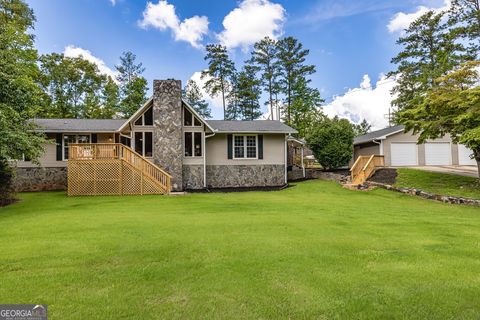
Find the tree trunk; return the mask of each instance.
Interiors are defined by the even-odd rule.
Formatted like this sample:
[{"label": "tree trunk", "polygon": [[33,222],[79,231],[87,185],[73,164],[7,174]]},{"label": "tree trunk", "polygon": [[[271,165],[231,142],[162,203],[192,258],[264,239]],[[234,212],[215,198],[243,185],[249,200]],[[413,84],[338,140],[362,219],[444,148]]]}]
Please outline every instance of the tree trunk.
[{"label": "tree trunk", "polygon": [[224,120],[226,120],[226,114],[225,97],[225,91],[223,81],[222,82],[221,87],[222,91],[222,95],[223,107],[224,116]]},{"label": "tree trunk", "polygon": [[272,91],[272,82],[270,78],[269,81],[269,92],[270,110],[270,114],[271,120],[274,120],[273,112],[273,108]]},{"label": "tree trunk", "polygon": [[474,159],[475,159],[477,163],[478,176],[480,179],[480,149],[475,149],[477,150],[473,150],[474,155]]}]

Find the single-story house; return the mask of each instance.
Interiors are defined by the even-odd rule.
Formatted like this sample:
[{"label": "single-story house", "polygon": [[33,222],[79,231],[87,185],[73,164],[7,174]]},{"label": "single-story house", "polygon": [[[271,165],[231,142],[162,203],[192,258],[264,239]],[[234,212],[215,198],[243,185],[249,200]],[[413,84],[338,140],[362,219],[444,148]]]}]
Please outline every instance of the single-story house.
[{"label": "single-story house", "polygon": [[34,190],[65,189],[67,184],[69,153],[70,147],[80,144],[115,144],[124,145],[132,149],[139,155],[163,170],[171,176],[171,190],[176,191],[188,189],[252,187],[269,187],[282,186],[287,183],[287,139],[297,131],[279,121],[266,120],[242,121],[205,120],[182,99],[181,82],[177,80],[155,80],[153,86],[153,96],[134,114],[126,120],[78,119],[33,119],[40,129],[53,142],[44,146],[45,151],[38,166],[29,161],[18,161],[16,185],[18,190]]},{"label": "single-story house", "polygon": [[385,166],[429,166],[452,165],[476,165],[476,161],[470,157],[474,153],[463,145],[453,143],[451,138],[448,134],[441,138],[433,140],[427,140],[425,143],[417,144],[419,135],[412,132],[405,132],[403,124],[368,133],[354,138],[354,162],[359,156],[378,155],[384,155]]}]

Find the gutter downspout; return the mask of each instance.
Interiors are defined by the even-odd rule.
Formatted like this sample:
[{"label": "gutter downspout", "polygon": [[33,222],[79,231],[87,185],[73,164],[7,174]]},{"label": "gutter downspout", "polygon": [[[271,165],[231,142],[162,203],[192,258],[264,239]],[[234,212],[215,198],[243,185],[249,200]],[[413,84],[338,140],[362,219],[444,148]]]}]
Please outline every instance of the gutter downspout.
[{"label": "gutter downspout", "polygon": [[380,155],[384,156],[382,155],[384,155],[383,144],[383,140],[380,140],[379,142],[374,139],[373,138],[372,142],[378,145],[379,145],[379,149]]},{"label": "gutter downspout", "polygon": [[215,134],[215,132],[212,133],[214,134],[208,135],[202,135],[204,136],[203,143],[204,150],[203,161],[203,169],[204,185],[205,190],[207,187],[206,167],[206,154],[207,156],[206,149],[206,139],[214,136]]},{"label": "gutter downspout", "polygon": [[288,150],[288,137],[289,136],[285,135],[285,153],[284,157],[285,165],[284,167],[285,171],[285,185],[289,184],[288,183],[287,168]]},{"label": "gutter downspout", "polygon": [[303,178],[306,178],[306,173],[304,163],[304,148],[302,145],[301,152],[301,164],[303,172]]}]

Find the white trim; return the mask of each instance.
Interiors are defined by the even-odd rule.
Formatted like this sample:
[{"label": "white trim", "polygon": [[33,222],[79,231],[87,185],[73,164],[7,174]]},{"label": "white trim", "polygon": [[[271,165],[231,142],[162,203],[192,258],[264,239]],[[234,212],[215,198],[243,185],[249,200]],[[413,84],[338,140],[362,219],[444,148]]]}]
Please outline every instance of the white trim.
[{"label": "white trim", "polygon": [[209,135],[203,135],[204,139],[204,152],[203,163],[204,169],[203,167],[204,175],[204,188],[207,188],[207,182],[206,165],[206,139],[214,136],[215,135],[215,131],[213,134]]},{"label": "white trim", "polygon": [[[205,146],[204,139],[204,132],[200,131],[185,131],[184,130],[182,140],[183,138],[183,158],[188,158],[186,159],[195,158],[199,158],[204,157],[204,150]],[[191,133],[192,135],[191,145],[192,149],[192,155],[190,156],[186,156],[185,153],[185,147],[186,143],[185,136],[186,133]],[[196,133],[200,133],[201,135],[201,155],[199,156],[195,156],[195,142],[194,144],[195,139],[195,135]]]},{"label": "white trim", "polygon": [[285,136],[284,149],[284,164],[285,180],[285,184],[288,184],[288,148],[288,140],[287,136]]},{"label": "white trim", "polygon": [[[127,119],[125,123],[117,130],[119,131],[123,131],[128,124],[132,123],[132,121],[137,119],[139,114],[143,112],[143,111],[149,104],[153,102],[153,97],[152,97],[148,99],[143,106],[136,111],[131,117]],[[152,106],[153,108],[153,103]]]},{"label": "white trim", "polygon": [[[232,149],[233,147],[232,154],[232,159],[235,160],[258,160],[258,135],[256,134],[233,134],[232,137]],[[244,157],[235,157],[235,138],[236,136],[240,136],[244,137],[243,140]],[[255,142],[256,152],[255,157],[247,157],[247,138],[245,138],[250,136],[254,136],[255,138]]]},{"label": "white trim", "polygon": [[[190,111],[196,116],[197,116],[200,121],[201,122],[209,129],[213,132],[215,132],[217,131],[213,129],[198,113],[195,109],[191,106],[182,98],[181,100],[183,104],[185,104],[186,108],[187,106],[189,110]],[[183,126],[183,123],[182,124]]]}]

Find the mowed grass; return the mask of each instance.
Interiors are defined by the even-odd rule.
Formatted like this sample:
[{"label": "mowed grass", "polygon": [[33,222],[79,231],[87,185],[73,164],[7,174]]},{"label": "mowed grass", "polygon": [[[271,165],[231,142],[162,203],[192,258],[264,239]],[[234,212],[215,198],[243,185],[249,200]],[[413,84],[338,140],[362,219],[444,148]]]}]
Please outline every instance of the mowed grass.
[{"label": "mowed grass", "polygon": [[459,176],[461,175],[432,172],[406,168],[401,168],[397,170],[398,174],[396,182],[396,186],[411,188],[417,188],[429,192],[442,195],[458,196],[471,198],[480,199],[480,181],[478,178]]},{"label": "mowed grass", "polygon": [[480,208],[442,204],[380,189],[367,192],[345,190],[333,182],[309,181],[279,192],[262,192],[195,194],[182,196],[108,197],[84,197],[70,198],[59,192],[21,194],[22,202],[0,209],[0,303],[44,303],[49,305],[49,319],[453,319],[480,319]]}]

